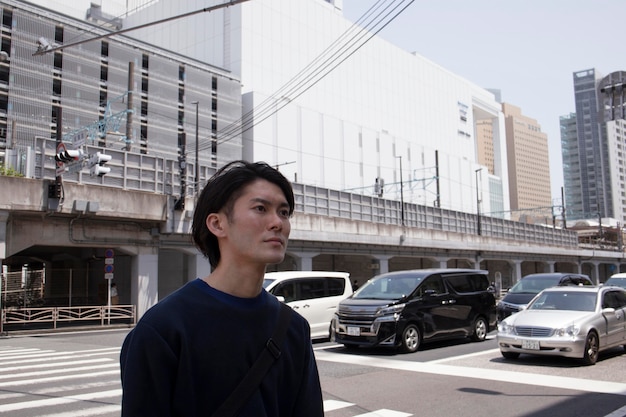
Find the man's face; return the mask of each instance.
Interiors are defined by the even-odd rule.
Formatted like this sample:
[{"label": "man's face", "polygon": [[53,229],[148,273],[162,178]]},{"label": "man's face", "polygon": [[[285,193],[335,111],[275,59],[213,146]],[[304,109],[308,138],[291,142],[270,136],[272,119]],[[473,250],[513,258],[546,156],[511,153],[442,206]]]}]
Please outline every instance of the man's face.
[{"label": "man's face", "polygon": [[289,217],[289,206],[281,189],[276,185],[268,181],[260,179],[245,186],[241,195],[237,198],[229,215],[221,213],[225,230],[224,238],[220,247],[221,259],[241,263],[257,263],[265,265],[269,264],[280,263],[284,258],[291,227]]}]

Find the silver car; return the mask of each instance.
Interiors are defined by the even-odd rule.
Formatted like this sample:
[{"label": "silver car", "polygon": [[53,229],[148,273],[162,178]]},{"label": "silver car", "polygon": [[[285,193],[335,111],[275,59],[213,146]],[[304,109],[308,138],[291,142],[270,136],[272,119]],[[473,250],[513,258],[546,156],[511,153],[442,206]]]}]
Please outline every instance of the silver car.
[{"label": "silver car", "polygon": [[510,316],[499,323],[497,337],[498,344],[503,358],[516,359],[520,354],[549,355],[577,358],[589,366],[596,363],[600,351],[620,345],[626,345],[626,290],[614,286],[586,287],[554,287],[542,291],[529,303],[526,309]]}]

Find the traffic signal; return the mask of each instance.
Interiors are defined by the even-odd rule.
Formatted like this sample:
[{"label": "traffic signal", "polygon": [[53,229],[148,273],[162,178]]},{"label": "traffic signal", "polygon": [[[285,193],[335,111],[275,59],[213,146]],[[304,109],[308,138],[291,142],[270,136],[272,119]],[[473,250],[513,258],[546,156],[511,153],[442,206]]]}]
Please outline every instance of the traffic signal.
[{"label": "traffic signal", "polygon": [[111,168],[103,166],[112,159],[112,156],[104,154],[97,152],[96,154],[92,155],[90,159],[89,158],[90,174],[92,176],[102,176],[109,173],[111,170]]},{"label": "traffic signal", "polygon": [[55,160],[58,162],[67,163],[80,160],[80,159],[82,155],[82,151],[80,150],[68,150],[70,149],[60,152],[55,155]]},{"label": "traffic signal", "polygon": [[384,179],[379,177],[376,177],[375,181],[374,192],[379,198],[382,198],[384,191]]}]

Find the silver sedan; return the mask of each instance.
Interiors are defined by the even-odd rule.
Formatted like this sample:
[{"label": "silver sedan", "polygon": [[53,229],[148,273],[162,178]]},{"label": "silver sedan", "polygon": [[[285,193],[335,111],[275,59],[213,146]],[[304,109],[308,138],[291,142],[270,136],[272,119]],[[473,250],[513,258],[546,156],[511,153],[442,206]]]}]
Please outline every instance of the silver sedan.
[{"label": "silver sedan", "polygon": [[613,286],[601,287],[553,287],[540,292],[528,305],[526,309],[504,319],[498,326],[497,340],[502,356],[508,359],[516,359],[521,354],[548,355],[578,358],[588,365],[595,364],[600,351],[620,345],[626,345],[626,290]]}]

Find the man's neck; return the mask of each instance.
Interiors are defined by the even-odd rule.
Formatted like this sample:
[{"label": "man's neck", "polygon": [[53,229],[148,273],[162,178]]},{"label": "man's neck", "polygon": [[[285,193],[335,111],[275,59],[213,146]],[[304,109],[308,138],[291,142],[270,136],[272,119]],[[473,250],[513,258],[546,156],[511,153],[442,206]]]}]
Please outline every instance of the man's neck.
[{"label": "man's neck", "polygon": [[245,268],[238,265],[230,268],[220,264],[211,274],[202,279],[212,287],[223,292],[237,297],[246,298],[252,298],[258,296],[262,289],[263,278],[265,271],[265,266],[259,267],[253,267]]}]

